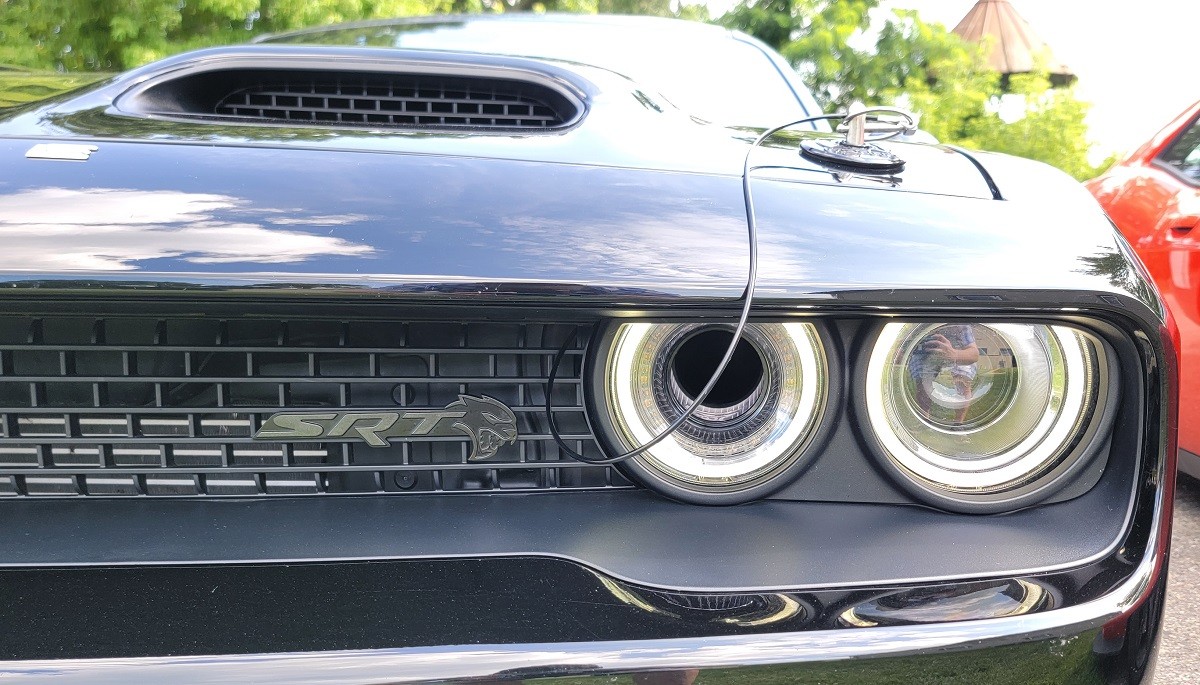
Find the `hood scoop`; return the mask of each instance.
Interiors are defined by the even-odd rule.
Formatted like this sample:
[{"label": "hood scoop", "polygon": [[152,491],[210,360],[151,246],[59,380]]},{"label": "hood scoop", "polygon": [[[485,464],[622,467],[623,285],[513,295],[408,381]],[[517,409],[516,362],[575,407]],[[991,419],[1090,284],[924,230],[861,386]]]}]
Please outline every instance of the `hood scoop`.
[{"label": "hood scoop", "polygon": [[492,75],[485,68],[473,73],[446,73],[445,69],[420,70],[252,68],[239,67],[186,70],[161,77],[121,96],[116,107],[126,114],[229,124],[258,124],[311,127],[341,127],[438,130],[552,131],[573,125],[583,114],[583,105],[568,92],[547,79]]}]

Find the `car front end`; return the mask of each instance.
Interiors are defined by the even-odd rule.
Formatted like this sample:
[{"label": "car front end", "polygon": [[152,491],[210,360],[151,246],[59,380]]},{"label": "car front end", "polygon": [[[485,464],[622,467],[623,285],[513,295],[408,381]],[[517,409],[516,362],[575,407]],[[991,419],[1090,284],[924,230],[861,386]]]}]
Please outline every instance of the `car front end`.
[{"label": "car front end", "polygon": [[610,70],[565,61],[385,47],[269,44],[186,53],[86,89],[0,114],[0,237],[0,509],[0,610],[11,629],[0,646],[0,672],[13,681],[335,683],[510,681],[1122,683],[1149,682],[1163,612],[1175,463],[1177,334],[1152,285],[1087,192],[1047,166],[941,146],[878,143],[904,167],[877,174],[802,155],[801,142],[840,139],[810,122],[751,146],[760,130],[706,122]]}]

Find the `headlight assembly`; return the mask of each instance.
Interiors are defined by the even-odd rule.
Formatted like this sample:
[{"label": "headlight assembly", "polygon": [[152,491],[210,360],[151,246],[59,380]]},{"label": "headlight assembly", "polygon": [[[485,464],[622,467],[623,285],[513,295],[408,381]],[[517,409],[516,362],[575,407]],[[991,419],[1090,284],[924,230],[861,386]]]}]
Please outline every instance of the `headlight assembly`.
[{"label": "headlight assembly", "polygon": [[1083,454],[1076,447],[1107,399],[1107,368],[1103,343],[1069,326],[1014,323],[891,323],[884,326],[870,354],[865,379],[866,414],[870,429],[883,449],[883,464],[920,498],[951,508],[977,510],[1002,501],[1010,508],[1015,500],[1030,498],[1073,467]]},{"label": "headlight assembly", "polygon": [[[625,463],[643,483],[680,499],[710,503],[733,503],[759,497],[789,481],[785,475],[801,465],[804,449],[819,422],[827,396],[827,363],[815,328],[808,323],[756,323],[748,325],[729,366],[707,399],[684,424],[661,443]],[[729,329],[703,324],[628,323],[618,326],[604,347],[596,385],[603,388],[607,434],[617,442],[618,449],[630,449],[655,437],[680,416],[708,381],[731,340]]]}]

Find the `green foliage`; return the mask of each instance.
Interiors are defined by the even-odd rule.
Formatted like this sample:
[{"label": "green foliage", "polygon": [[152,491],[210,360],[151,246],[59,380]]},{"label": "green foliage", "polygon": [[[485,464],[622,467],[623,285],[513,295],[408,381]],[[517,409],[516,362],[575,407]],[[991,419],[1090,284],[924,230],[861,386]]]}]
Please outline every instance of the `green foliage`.
[{"label": "green foliage", "polygon": [[[803,76],[826,111],[846,111],[854,105],[898,105],[921,114],[921,127],[944,143],[1013,154],[1047,162],[1082,180],[1096,175],[1111,163],[1110,159],[1097,168],[1088,163],[1089,145],[1085,121],[1088,106],[1076,98],[1072,89],[1054,89],[1046,72],[1012,76],[1007,83],[985,63],[986,47],[969,44],[941,25],[924,23],[914,11],[897,10],[883,18],[882,26],[870,27],[870,11],[877,8],[878,0],[745,0],[719,20],[722,24],[750,33],[779,50]],[[867,35],[875,35],[874,45],[868,44]],[[1006,116],[1002,118],[999,111],[1003,103]]]},{"label": "green foliage", "polygon": [[116,71],[135,66],[188,48],[243,42],[260,33],[358,19],[453,11],[483,11],[486,0],[0,0],[0,63],[73,71],[82,70]]},{"label": "green foliage", "polygon": [[186,49],[245,42],[259,34],[355,20],[446,13],[529,11],[595,12],[671,16],[708,20],[707,10],[701,5],[674,5],[672,0],[0,0],[0,64],[71,71],[121,71]]},{"label": "green foliage", "polygon": [[1116,160],[1111,158],[1094,167],[1088,161],[1089,145],[1084,120],[1089,106],[1076,98],[1072,88],[1052,89],[1046,72],[1011,76],[1009,97],[1024,98],[1024,113],[1020,118],[1010,123],[1002,122],[998,114],[992,113],[974,120],[969,144],[973,147],[1001,151],[1050,163],[1081,180],[1097,176]]},{"label": "green foliage", "polygon": [[904,99],[906,106],[922,115],[921,127],[942,141],[970,145],[968,129],[975,120],[987,112],[988,107],[1001,92],[1000,75],[987,66],[982,47],[970,45],[938,24],[926,24],[913,12],[897,12],[880,31],[876,49],[880,55],[889,55],[885,60],[875,59],[867,81],[858,91],[862,101],[872,104],[895,104]]},{"label": "green foliage", "polygon": [[867,82],[857,76],[871,71],[872,53],[851,47],[851,40],[867,25],[870,11],[878,6],[879,0],[744,0],[718,21],[722,24],[754,35],[780,52],[802,75],[806,83],[823,106],[838,110],[861,96],[856,90]]},{"label": "green foliage", "polygon": [[[707,7],[702,4],[678,4],[671,0],[598,0],[593,10],[586,7],[581,11],[586,12],[594,11],[603,14],[642,15],[648,16],[671,17],[706,22],[710,19]],[[582,0],[584,5],[588,4],[587,0]]]},{"label": "green foliage", "polygon": [[101,79],[104,75],[90,74],[77,74],[67,75],[58,73],[11,71],[0,68],[0,109],[20,105],[50,97],[89,85]]}]

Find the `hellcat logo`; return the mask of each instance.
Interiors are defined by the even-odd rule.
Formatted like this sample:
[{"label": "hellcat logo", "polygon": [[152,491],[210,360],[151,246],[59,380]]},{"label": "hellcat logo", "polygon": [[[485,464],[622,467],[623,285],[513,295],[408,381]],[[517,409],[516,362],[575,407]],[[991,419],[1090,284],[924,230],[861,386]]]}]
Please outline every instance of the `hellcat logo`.
[{"label": "hellcat logo", "polygon": [[374,447],[387,447],[391,438],[440,437],[464,435],[470,438],[472,445],[470,460],[481,460],[494,456],[502,445],[514,443],[518,435],[515,415],[509,407],[492,398],[460,395],[458,400],[441,409],[406,409],[395,411],[305,412],[279,412],[268,418],[253,437],[257,440],[274,441],[306,441],[326,439],[359,439]]}]

